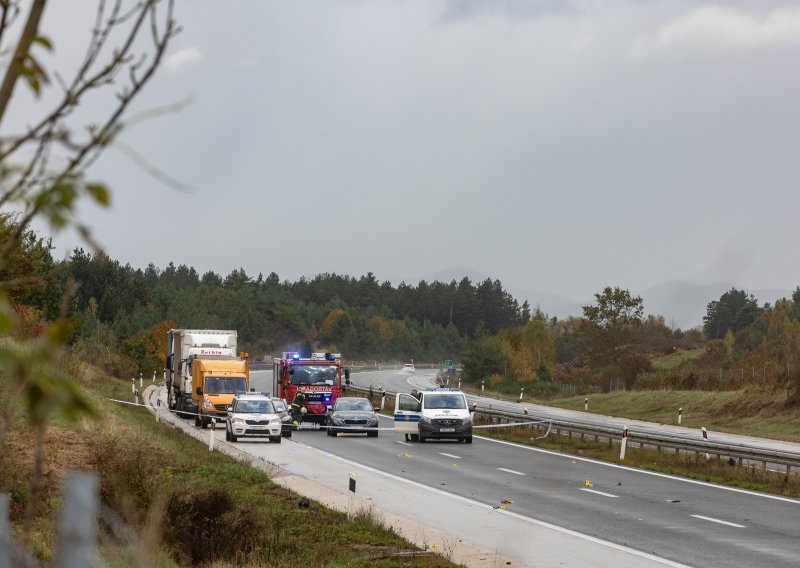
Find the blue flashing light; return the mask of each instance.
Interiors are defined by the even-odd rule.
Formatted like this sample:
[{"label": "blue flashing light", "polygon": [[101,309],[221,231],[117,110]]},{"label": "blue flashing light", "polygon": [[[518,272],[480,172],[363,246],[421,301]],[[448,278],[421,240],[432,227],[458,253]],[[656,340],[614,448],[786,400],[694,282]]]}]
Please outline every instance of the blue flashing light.
[{"label": "blue flashing light", "polygon": [[300,359],[300,355],[298,353],[294,353],[292,357],[292,359],[296,361]]}]

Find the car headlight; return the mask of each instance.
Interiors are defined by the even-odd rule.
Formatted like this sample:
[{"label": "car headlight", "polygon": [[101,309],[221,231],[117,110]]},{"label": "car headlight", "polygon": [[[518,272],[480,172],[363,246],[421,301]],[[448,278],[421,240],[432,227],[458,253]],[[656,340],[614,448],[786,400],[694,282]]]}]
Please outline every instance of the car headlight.
[{"label": "car headlight", "polygon": [[470,417],[468,417],[463,419],[463,425],[468,425],[472,424],[472,418]]},{"label": "car headlight", "polygon": [[341,417],[333,416],[331,418],[331,422],[335,424],[339,425],[343,424],[343,420]]},{"label": "car headlight", "polygon": [[245,424],[245,420],[240,418],[236,418],[231,422],[236,425],[243,425]]},{"label": "car headlight", "polygon": [[420,421],[421,423],[430,424],[432,423],[431,418],[423,415],[424,416],[420,416]]},{"label": "car headlight", "polygon": [[275,418],[270,421],[271,426],[272,425],[281,425],[281,419],[277,418]]}]

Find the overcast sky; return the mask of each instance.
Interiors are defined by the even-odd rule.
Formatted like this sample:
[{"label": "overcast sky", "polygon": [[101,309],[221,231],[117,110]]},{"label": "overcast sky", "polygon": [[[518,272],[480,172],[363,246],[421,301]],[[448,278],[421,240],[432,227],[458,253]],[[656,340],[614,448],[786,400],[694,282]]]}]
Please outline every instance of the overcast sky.
[{"label": "overcast sky", "polygon": [[[113,207],[107,211],[85,210],[86,218],[110,256],[133,266],[184,264],[224,274],[240,266],[253,276],[274,271],[284,280],[329,271],[359,276],[371,271],[381,280],[413,282],[448,269],[468,269],[497,278],[510,288],[547,291],[582,300],[610,284],[638,290],[669,280],[792,289],[800,283],[797,230],[800,207],[800,3],[775,1],[478,0],[428,1],[373,0],[265,1],[179,0],[176,15],[184,30],[172,44],[167,61],[133,109],[139,111],[192,97],[196,102],[178,114],[140,124],[120,137],[156,167],[192,187],[184,193],[161,184],[119,150],[110,149],[91,172],[113,189]],[[81,53],[94,13],[74,1],[48,7],[44,25],[61,57]],[[56,236],[59,257],[78,243],[76,236]],[[76,25],[63,35],[65,17]]]}]

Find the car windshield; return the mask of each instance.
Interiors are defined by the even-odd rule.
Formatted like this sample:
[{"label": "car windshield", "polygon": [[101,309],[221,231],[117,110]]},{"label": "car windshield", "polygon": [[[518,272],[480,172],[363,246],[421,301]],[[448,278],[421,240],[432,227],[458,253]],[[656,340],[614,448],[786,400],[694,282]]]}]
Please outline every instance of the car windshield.
[{"label": "car windshield", "polygon": [[247,387],[245,377],[209,377],[206,379],[204,392],[207,394],[239,394],[247,392]]},{"label": "car windshield", "polygon": [[365,399],[359,400],[348,400],[338,399],[335,406],[335,411],[366,411],[370,412],[373,410],[369,401]]},{"label": "car windshield", "polygon": [[433,395],[424,396],[423,401],[423,407],[427,409],[466,409],[466,402],[465,397],[461,394],[437,394]]},{"label": "car windshield", "polygon": [[278,412],[281,412],[286,410],[286,406],[282,400],[274,400],[273,403],[274,406]]},{"label": "car windshield", "polygon": [[235,408],[235,412],[240,413],[274,414],[274,409],[272,401],[264,400],[239,400]]},{"label": "car windshield", "polygon": [[291,377],[291,383],[294,385],[333,385],[338,383],[338,367],[334,365],[294,365]]}]

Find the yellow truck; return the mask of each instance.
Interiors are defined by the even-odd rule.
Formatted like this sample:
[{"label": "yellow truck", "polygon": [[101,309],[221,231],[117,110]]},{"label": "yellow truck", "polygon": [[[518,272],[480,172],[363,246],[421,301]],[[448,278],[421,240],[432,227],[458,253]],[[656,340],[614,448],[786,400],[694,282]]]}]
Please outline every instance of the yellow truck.
[{"label": "yellow truck", "polygon": [[217,418],[218,423],[222,426],[227,415],[228,409],[236,395],[248,392],[249,384],[249,371],[247,359],[221,356],[212,358],[196,358],[190,362],[192,375],[192,383],[195,387],[192,396],[198,410],[195,419],[195,425],[204,428],[208,426],[213,418]]}]

